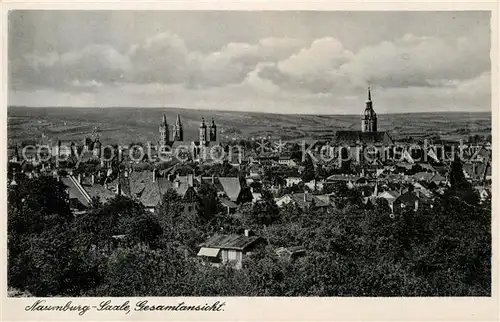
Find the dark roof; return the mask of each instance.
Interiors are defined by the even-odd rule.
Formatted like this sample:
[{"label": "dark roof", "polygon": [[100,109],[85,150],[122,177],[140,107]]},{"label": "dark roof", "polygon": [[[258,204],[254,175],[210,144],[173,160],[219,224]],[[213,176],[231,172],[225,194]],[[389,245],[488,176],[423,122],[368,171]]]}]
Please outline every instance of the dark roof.
[{"label": "dark roof", "polygon": [[372,132],[352,131],[348,131],[342,130],[344,131],[337,131],[334,139],[335,143],[352,144],[356,144],[357,142],[364,143],[374,144],[378,143],[382,144],[389,145],[393,144],[393,140],[387,132]]},{"label": "dark roof", "polygon": [[415,193],[411,192],[407,192],[402,194],[396,199],[399,201],[405,203],[412,203],[419,199],[419,198]]},{"label": "dark roof", "polygon": [[218,248],[227,249],[243,250],[258,241],[263,239],[257,236],[250,236],[231,234],[233,235],[217,235],[219,234],[213,236],[200,245],[200,247]]},{"label": "dark roof", "polygon": [[83,205],[87,207],[90,205],[90,197],[83,187],[80,185],[74,177],[68,176],[70,177],[62,177],[61,180],[66,187],[68,188],[69,192],[70,198],[75,198]]},{"label": "dark roof", "polygon": [[[152,171],[132,171],[128,177],[120,177],[120,181],[122,193],[132,198],[137,198],[145,207],[155,207],[160,202],[163,195],[170,188],[175,190],[183,199],[191,189],[186,182],[179,182],[178,186],[166,178],[158,177],[153,182],[153,175]],[[118,180],[114,180],[111,184],[116,184]]]}]

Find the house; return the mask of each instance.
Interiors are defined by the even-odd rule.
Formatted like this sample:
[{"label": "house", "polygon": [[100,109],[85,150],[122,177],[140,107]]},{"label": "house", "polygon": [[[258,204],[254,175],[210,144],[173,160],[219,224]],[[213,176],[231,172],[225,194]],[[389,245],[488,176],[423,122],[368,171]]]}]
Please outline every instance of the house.
[{"label": "house", "polygon": [[403,211],[405,209],[410,209],[414,211],[417,211],[419,207],[419,203],[420,199],[417,195],[416,193],[408,191],[408,192],[402,194],[393,201],[392,208],[393,212],[396,213]]},{"label": "house", "polygon": [[302,193],[297,193],[287,194],[279,198],[276,198],[275,201],[280,208],[287,204],[294,204],[298,207],[303,210],[314,206],[314,208],[325,208],[330,207],[330,204],[317,197],[316,196],[306,192]]},{"label": "house", "polygon": [[294,185],[297,185],[302,182],[302,179],[298,177],[287,177],[289,178],[285,178],[287,188],[288,187],[290,187]]},{"label": "house", "polygon": [[167,178],[159,177],[157,169],[152,171],[138,171],[126,172],[118,178],[108,183],[105,183],[108,189],[118,194],[124,195],[133,199],[138,200],[149,212],[154,212],[162,200],[163,196],[169,189],[173,189],[181,198],[184,214],[191,214],[197,212],[198,203],[196,190],[194,188],[194,177],[192,174],[187,176],[185,181],[176,177],[172,182]]},{"label": "house", "polygon": [[311,191],[322,190],[324,186],[325,181],[323,180],[319,181],[315,180],[312,180],[312,181],[305,183],[305,187],[306,185]]},{"label": "house", "polygon": [[419,193],[429,198],[432,198],[434,194],[432,191],[432,188],[437,188],[437,186],[436,185],[432,183],[420,182],[415,182],[414,184],[413,182],[414,191]]},{"label": "house", "polygon": [[263,238],[256,236],[252,236],[248,230],[245,231],[244,235],[233,234],[229,235],[220,235],[218,234],[213,236],[200,245],[200,248],[197,256],[201,258],[204,263],[217,267],[228,264],[237,269],[241,269],[244,258],[250,255],[256,250],[263,246],[267,243]]},{"label": "house", "polygon": [[445,184],[449,181],[439,173],[435,173],[433,177],[430,180],[430,182],[437,184],[435,185],[440,185]]},{"label": "house", "polygon": [[387,202],[392,212],[393,210],[394,212],[393,204],[397,198],[401,195],[399,192],[395,191],[386,191],[382,192],[375,197],[378,199],[385,199]]},{"label": "house", "polygon": [[304,246],[293,246],[291,247],[282,247],[278,248],[275,252],[278,256],[280,258],[288,261],[292,261],[306,254],[306,250]]},{"label": "house", "polygon": [[222,189],[225,194],[231,201],[236,202],[240,193],[242,189],[239,178],[235,177],[217,177],[218,180]]},{"label": "house", "polygon": [[220,200],[221,204],[225,207],[227,214],[234,214],[236,211],[238,207],[238,205],[232,201],[226,198],[221,198]]},{"label": "house", "polygon": [[471,181],[478,181],[491,180],[492,177],[491,166],[490,162],[472,162],[463,165],[463,170],[465,178]]},{"label": "house", "polygon": [[85,209],[89,207],[91,203],[91,197],[85,189],[80,183],[77,178],[71,175],[60,178],[61,182],[65,185],[68,199],[71,209],[76,210],[81,210]]},{"label": "house", "polygon": [[298,166],[297,162],[292,158],[290,154],[286,154],[288,155],[280,155],[278,159],[278,163],[282,165],[285,165],[289,167],[294,167]]}]

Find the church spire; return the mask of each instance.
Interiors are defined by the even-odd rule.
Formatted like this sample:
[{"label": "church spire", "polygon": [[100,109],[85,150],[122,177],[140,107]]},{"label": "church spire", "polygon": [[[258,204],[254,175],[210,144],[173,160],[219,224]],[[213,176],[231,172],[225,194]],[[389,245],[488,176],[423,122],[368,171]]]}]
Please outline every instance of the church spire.
[{"label": "church spire", "polygon": [[160,140],[159,141],[160,146],[163,148],[168,145],[169,139],[169,131],[166,116],[164,113],[163,117],[162,122],[159,127]]},{"label": "church spire", "polygon": [[212,118],[209,133],[209,140],[212,142],[217,142],[217,126],[216,126],[214,118]]},{"label": "church spire", "polygon": [[181,115],[177,114],[176,122],[174,128],[173,137],[173,141],[183,141],[183,129],[181,121],[180,116]]},{"label": "church spire", "polygon": [[369,86],[368,89],[368,101],[371,101],[371,90]]},{"label": "church spire", "polygon": [[206,126],[204,117],[202,117],[202,120],[199,131],[199,138],[200,144],[206,144],[207,140],[207,126]]}]

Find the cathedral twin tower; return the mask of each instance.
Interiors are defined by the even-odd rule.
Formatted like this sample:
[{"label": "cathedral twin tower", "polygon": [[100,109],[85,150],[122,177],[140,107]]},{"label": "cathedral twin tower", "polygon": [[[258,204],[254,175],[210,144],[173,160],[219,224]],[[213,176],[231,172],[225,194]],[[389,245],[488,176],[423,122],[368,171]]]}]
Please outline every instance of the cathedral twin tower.
[{"label": "cathedral twin tower", "polygon": [[[181,122],[179,114],[177,114],[176,122],[173,128],[172,135],[172,139],[170,142],[169,135],[169,129],[166,117],[167,116],[163,115],[163,120],[159,127],[160,139],[159,143],[162,147],[169,145],[174,142],[183,142],[184,140],[183,126]],[[202,122],[200,126],[199,133],[199,143],[205,145],[210,142],[217,142],[217,127],[213,118],[209,129],[205,123],[205,121],[202,117]]]}]

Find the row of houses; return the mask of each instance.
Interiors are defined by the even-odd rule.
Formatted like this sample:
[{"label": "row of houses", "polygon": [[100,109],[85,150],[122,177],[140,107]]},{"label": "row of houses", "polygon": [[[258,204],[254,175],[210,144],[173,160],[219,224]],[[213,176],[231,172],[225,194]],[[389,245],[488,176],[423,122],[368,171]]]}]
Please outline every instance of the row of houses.
[{"label": "row of houses", "polygon": [[103,180],[97,180],[95,175],[86,175],[82,174],[62,176],[61,179],[66,186],[70,200],[73,209],[81,210],[89,207],[92,199],[98,196],[103,202],[118,195],[122,195],[138,201],[150,212],[155,212],[162,199],[163,195],[170,189],[174,190],[181,198],[184,206],[184,213],[188,214],[197,212],[198,190],[203,183],[210,184],[215,188],[222,203],[228,210],[228,212],[233,212],[237,207],[237,203],[245,196],[244,200],[253,200],[254,198],[250,188],[243,186],[237,177],[218,177],[214,176],[208,177],[195,176],[191,174],[184,176],[172,176],[164,177],[159,175],[159,171],[154,170],[150,171],[126,171],[114,177],[107,177]]}]

